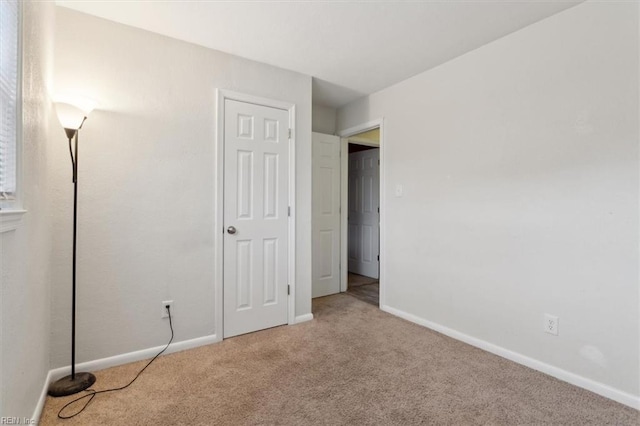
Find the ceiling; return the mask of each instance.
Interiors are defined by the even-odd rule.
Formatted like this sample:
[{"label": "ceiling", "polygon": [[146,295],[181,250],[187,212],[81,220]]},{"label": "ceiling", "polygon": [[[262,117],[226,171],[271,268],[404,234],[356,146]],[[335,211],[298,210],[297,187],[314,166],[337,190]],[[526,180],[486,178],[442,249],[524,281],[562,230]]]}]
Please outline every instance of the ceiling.
[{"label": "ceiling", "polygon": [[383,1],[343,0],[324,1],[312,0],[274,1],[185,1],[57,0],[58,5],[246,58],[313,76],[313,102],[317,105],[339,107],[364,95],[373,93],[447,61],[581,2],[576,1],[522,0]]}]

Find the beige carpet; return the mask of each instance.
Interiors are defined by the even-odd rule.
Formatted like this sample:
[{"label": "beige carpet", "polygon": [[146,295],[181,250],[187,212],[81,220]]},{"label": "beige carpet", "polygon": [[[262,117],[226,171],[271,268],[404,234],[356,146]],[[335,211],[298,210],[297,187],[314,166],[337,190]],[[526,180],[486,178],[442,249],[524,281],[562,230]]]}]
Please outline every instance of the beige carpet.
[{"label": "beige carpet", "polygon": [[[387,314],[368,304],[346,295],[336,295],[314,300],[314,321],[294,326],[285,326],[233,338],[220,343],[161,357],[127,390],[98,396],[85,412],[72,420],[56,419],[57,410],[70,398],[47,399],[41,424],[92,425],[378,425],[422,424],[447,425],[483,424],[502,425],[638,425],[640,412]],[[98,372],[95,388],[102,389],[125,384],[145,363],[139,362]]]}]

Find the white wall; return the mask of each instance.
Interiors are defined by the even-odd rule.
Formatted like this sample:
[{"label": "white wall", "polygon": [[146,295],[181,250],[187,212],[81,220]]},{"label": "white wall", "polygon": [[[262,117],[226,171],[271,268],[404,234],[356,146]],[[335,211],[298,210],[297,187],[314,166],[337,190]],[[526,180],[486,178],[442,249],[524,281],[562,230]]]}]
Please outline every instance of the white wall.
[{"label": "white wall", "polygon": [[49,369],[50,315],[50,279],[49,257],[51,238],[48,195],[50,187],[46,172],[51,160],[49,125],[52,116],[48,90],[53,70],[53,41],[55,10],[53,3],[38,3],[30,1],[23,1],[23,51],[23,98],[22,179],[23,206],[28,212],[22,219],[21,225],[18,229],[0,234],[0,261],[1,265],[0,296],[0,383],[0,416],[31,417],[38,402]]},{"label": "white wall", "polygon": [[312,131],[315,132],[334,135],[335,134],[336,128],[336,109],[329,107],[317,105],[313,105],[312,110]]},{"label": "white wall", "polygon": [[[638,4],[630,3],[585,3],[565,11],[440,66],[338,110],[338,130],[384,116],[385,122],[383,145],[386,180],[386,282],[386,306],[485,341],[611,387],[625,394],[640,395],[639,371],[638,186]],[[560,316],[560,335],[556,337],[541,332],[544,312]],[[394,197],[396,184],[404,184],[404,197]]]},{"label": "white wall", "polygon": [[[220,88],[296,103],[296,135],[297,187],[296,316],[311,312],[311,215],[311,77],[301,75],[58,7],[56,31],[56,90],[78,90],[98,99],[102,106],[90,116],[80,134],[78,269],[78,362],[82,362],[161,345],[169,339],[167,320],[160,320],[161,300],[174,299],[176,342],[220,333],[220,324],[214,324],[215,282],[214,283],[213,203],[215,168],[215,89]],[[52,284],[54,288],[52,311],[52,367],[69,365],[70,268],[72,186],[66,141],[61,130],[54,140],[56,168],[52,172],[54,196],[56,200]]]}]

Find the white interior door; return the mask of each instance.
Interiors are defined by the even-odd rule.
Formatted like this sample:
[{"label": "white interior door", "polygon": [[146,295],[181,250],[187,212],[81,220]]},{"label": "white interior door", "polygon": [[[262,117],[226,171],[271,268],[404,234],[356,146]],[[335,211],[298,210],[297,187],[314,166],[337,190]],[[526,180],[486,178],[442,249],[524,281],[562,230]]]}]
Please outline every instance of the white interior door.
[{"label": "white interior door", "polygon": [[373,278],[379,278],[379,147],[349,154],[349,188],[348,198],[349,202],[348,223],[348,271]]},{"label": "white interior door", "polygon": [[313,230],[312,253],[312,297],[320,297],[340,292],[340,164],[340,148],[341,142],[339,137],[325,134],[313,133],[312,144],[312,225]]},{"label": "white interior door", "polygon": [[224,247],[223,262],[224,338],[288,323],[288,284],[287,280],[288,238],[288,193],[289,179],[288,112],[284,110],[226,99],[225,103],[224,144]]}]

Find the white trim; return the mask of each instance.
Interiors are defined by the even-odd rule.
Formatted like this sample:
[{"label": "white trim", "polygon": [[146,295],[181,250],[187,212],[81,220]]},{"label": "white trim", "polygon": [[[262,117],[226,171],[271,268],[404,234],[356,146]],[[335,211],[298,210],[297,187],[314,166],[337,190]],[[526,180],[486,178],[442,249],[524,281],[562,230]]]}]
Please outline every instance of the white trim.
[{"label": "white trim", "polygon": [[224,100],[232,100],[279,109],[289,111],[295,106],[293,103],[265,98],[224,89],[216,89],[217,95],[220,100],[222,100],[222,105],[224,105]]},{"label": "white trim", "polygon": [[[76,370],[83,371],[93,372],[146,359],[151,359],[167,345],[162,345],[154,347],[100,359],[82,363],[76,364]],[[40,397],[34,411],[32,418],[38,425],[42,412],[50,383],[63,377],[70,374],[71,366],[66,366],[50,370],[47,375]],[[179,342],[172,343],[162,355],[165,355],[182,351],[219,342],[223,339],[214,334]]]},{"label": "white trim", "polygon": [[381,304],[380,309],[391,314],[438,332],[509,360],[541,372],[571,384],[590,391],[635,409],[640,409],[640,397],[623,391],[554,366],[477,338],[468,335],[439,324],[389,306]]},{"label": "white trim", "polygon": [[223,184],[224,164],[224,102],[225,98],[222,92],[218,89],[216,92],[216,118],[217,122],[216,129],[216,137],[214,149],[214,162],[216,170],[215,174],[214,193],[214,268],[214,289],[215,331],[222,339],[224,330],[223,299],[223,239],[224,223],[223,206],[224,188]]},{"label": "white trim", "polygon": [[0,213],[0,233],[11,231],[17,229],[20,225],[23,215],[28,212],[25,210],[2,210]]},{"label": "white trim", "polygon": [[347,214],[342,213],[348,209],[348,145],[349,143],[348,138],[341,138],[340,147],[341,151],[340,156],[340,227],[341,234],[340,235],[340,292],[346,292],[348,288],[348,211]]},{"label": "white trim", "polygon": [[291,211],[288,227],[289,234],[288,265],[288,283],[290,287],[290,293],[288,297],[288,324],[295,324],[295,298],[296,292],[295,269],[296,236],[295,232],[296,222],[296,198],[295,194],[296,172],[295,150],[296,130],[296,104],[254,96],[223,89],[216,89],[216,112],[217,128],[214,152],[216,169],[214,191],[214,260],[215,274],[214,281],[216,333],[222,338],[224,333],[223,320],[223,237],[224,219],[223,215],[224,207],[224,108],[225,100],[232,100],[270,107],[289,111],[289,127],[291,131],[291,136],[289,140],[289,204]]},{"label": "white trim", "polygon": [[[338,136],[343,137],[348,137],[371,130],[382,126],[384,118],[380,118],[345,129],[338,132]],[[380,141],[382,144],[382,130],[380,133]]]},{"label": "white trim", "polygon": [[31,419],[35,421],[35,424],[39,424],[41,415],[43,410],[47,395],[49,385],[52,381],[51,377],[52,371],[50,370],[47,374],[46,378],[44,382],[42,390],[36,406],[32,415]]},{"label": "white trim", "polygon": [[[84,371],[93,372],[105,369],[138,361],[152,358],[166,346],[167,344],[141,350],[77,364],[76,371]],[[214,334],[179,342],[172,343],[162,355],[165,355],[215,343],[221,341],[217,334]],[[71,369],[70,365],[51,370],[48,378],[50,383],[63,377],[70,374]]]},{"label": "white trim", "polygon": [[296,234],[295,230],[296,224],[296,168],[295,146],[296,130],[295,124],[296,122],[296,112],[295,105],[292,104],[289,109],[289,126],[291,130],[291,134],[289,140],[289,200],[290,212],[288,228],[289,233],[288,250],[288,281],[290,288],[288,312],[288,322],[290,325],[296,323],[295,313],[296,281],[295,277],[296,271],[295,252],[296,254]]},{"label": "white trim", "polygon": [[[384,118],[380,118],[337,132],[341,139],[341,206],[348,206],[348,179],[342,177],[348,176],[348,145],[350,136],[377,128],[380,128],[380,140],[378,145],[371,145],[380,147],[379,201],[380,205],[380,229],[379,242],[380,246],[379,297],[379,303],[382,307],[386,302],[386,241],[385,237],[386,229],[386,189],[385,156],[386,144],[384,141]],[[342,207],[341,212],[341,254],[341,292],[347,291],[348,279],[348,262],[347,233],[348,225],[347,221],[348,209]]]},{"label": "white trim", "polygon": [[312,313],[307,313],[309,314],[305,314],[297,316],[296,316],[293,323],[295,324],[299,324],[305,322],[313,320],[314,317]]}]

